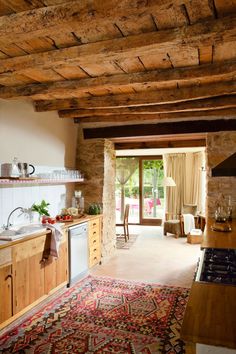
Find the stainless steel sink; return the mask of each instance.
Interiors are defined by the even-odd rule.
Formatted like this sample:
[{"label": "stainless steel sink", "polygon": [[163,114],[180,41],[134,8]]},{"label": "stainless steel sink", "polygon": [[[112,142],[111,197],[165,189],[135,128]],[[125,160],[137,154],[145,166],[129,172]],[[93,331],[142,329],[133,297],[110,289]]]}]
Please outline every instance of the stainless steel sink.
[{"label": "stainless steel sink", "polygon": [[28,236],[39,232],[46,231],[46,228],[40,224],[32,224],[28,225],[22,226],[18,228],[13,228],[5,230],[3,230],[0,234],[0,239],[5,240],[14,240]]}]

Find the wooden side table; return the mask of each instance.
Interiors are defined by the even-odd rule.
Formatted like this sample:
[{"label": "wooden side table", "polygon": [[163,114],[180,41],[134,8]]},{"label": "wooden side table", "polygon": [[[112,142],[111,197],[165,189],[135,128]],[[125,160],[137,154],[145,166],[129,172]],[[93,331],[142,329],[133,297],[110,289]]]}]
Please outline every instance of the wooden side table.
[{"label": "wooden side table", "polygon": [[200,230],[203,232],[205,227],[206,221],[206,219],[204,215],[200,214],[199,213],[196,217],[196,228],[202,229]]}]

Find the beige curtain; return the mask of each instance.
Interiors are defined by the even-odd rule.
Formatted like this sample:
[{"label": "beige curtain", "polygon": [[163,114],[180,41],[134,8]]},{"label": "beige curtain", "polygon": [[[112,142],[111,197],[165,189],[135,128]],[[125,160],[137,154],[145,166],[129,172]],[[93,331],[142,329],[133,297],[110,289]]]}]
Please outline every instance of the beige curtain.
[{"label": "beige curtain", "polygon": [[202,169],[204,165],[204,152],[195,152],[197,153],[177,154],[167,154],[163,156],[164,162],[164,166],[165,176],[169,176],[173,178],[176,184],[176,187],[166,187],[166,206],[165,211],[167,212],[176,214],[181,213],[182,208],[184,204],[197,204],[197,211],[202,211],[203,198],[202,187],[203,180]]},{"label": "beige curtain", "polygon": [[176,187],[165,187],[166,196],[165,201],[165,212],[175,214],[180,214],[184,200],[185,173],[185,164],[186,154],[163,154],[164,166],[165,176],[172,177],[176,184]]}]

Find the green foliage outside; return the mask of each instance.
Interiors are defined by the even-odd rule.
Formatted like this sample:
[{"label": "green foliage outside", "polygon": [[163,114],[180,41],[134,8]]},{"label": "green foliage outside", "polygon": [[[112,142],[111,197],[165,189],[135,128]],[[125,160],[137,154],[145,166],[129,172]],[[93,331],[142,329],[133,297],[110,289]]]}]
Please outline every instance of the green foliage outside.
[{"label": "green foliage outside", "polygon": [[[161,182],[164,176],[163,160],[143,160],[143,168],[145,172],[145,182],[143,192],[147,197],[153,196],[153,175],[155,170],[156,175],[156,179],[157,185],[155,186],[158,193],[157,193],[159,198],[164,198],[164,189],[161,185]],[[130,176],[124,186],[124,191],[125,197],[138,197],[139,193],[139,169],[138,164],[133,165],[133,170]],[[131,164],[137,158],[132,158],[126,157],[128,158],[117,158],[117,168],[121,170],[126,168],[129,169]],[[116,184],[116,191],[119,193],[121,190],[121,185],[117,179]]]}]

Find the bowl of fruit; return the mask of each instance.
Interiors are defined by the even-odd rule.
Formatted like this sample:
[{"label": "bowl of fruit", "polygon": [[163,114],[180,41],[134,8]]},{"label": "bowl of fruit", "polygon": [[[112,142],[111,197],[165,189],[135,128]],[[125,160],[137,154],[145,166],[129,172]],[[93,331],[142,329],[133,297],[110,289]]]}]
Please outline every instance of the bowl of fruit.
[{"label": "bowl of fruit", "polygon": [[73,220],[73,216],[69,214],[60,214],[56,216],[56,221],[59,222],[72,222]]},{"label": "bowl of fruit", "polygon": [[59,222],[72,222],[73,220],[73,214],[71,212],[70,208],[64,208],[60,211],[62,212],[56,216],[56,221]]}]

